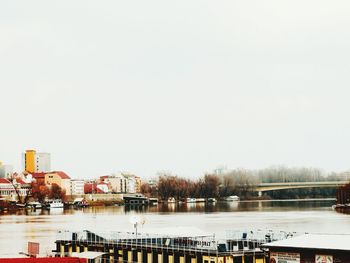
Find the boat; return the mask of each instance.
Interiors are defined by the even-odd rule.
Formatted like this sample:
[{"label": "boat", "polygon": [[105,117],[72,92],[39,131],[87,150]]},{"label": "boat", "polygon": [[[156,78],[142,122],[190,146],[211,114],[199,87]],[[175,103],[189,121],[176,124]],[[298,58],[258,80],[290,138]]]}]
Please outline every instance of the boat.
[{"label": "boat", "polygon": [[64,205],[62,201],[63,200],[57,199],[53,200],[52,200],[47,203],[47,207],[48,209],[55,208],[64,208]]},{"label": "boat", "polygon": [[205,198],[196,198],[196,202],[199,203],[205,202],[206,201]]},{"label": "boat", "polygon": [[129,195],[123,196],[123,198],[125,205],[149,205],[149,198],[148,198],[141,194],[135,194],[133,195]]},{"label": "boat", "polygon": [[83,198],[75,198],[73,202],[73,206],[79,208],[83,207],[83,208],[88,206],[88,202]]},{"label": "boat", "polygon": [[26,206],[26,207],[34,209],[40,209],[42,208],[42,204],[40,202],[32,201],[34,202],[29,202]]},{"label": "boat", "polygon": [[149,204],[152,205],[158,205],[158,198],[149,198]]},{"label": "boat", "polygon": [[234,195],[232,196],[228,196],[223,198],[224,201],[240,201],[240,198],[238,196]]},{"label": "boat", "polygon": [[196,203],[196,198],[186,198],[186,203]]},{"label": "boat", "polygon": [[217,202],[216,198],[208,198],[207,201],[209,203],[213,203]]},{"label": "boat", "polygon": [[332,209],[347,208],[349,208],[350,207],[350,203],[348,204],[340,204],[332,205]]},{"label": "boat", "polygon": [[170,197],[167,199],[167,203],[175,203],[176,201],[174,197]]},{"label": "boat", "polygon": [[16,203],[16,207],[19,208],[25,208],[26,206],[26,204],[18,203]]}]

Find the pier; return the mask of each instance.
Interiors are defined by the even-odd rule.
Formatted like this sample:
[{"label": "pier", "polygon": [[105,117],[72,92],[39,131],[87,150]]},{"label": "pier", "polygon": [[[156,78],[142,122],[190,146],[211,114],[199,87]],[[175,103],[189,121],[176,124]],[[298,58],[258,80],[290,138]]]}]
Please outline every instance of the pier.
[{"label": "pier", "polygon": [[66,231],[59,233],[56,242],[56,256],[62,257],[76,255],[80,253],[92,251],[101,253],[101,262],[116,262],[159,263],[266,263],[266,258],[264,252],[260,248],[262,244],[272,241],[273,236],[264,234],[259,238],[254,238],[245,233],[236,236],[231,234],[224,240],[215,239],[215,235],[205,236],[186,236],[180,235],[176,236],[151,234],[131,232],[126,232],[94,233],[89,231],[75,232]]}]

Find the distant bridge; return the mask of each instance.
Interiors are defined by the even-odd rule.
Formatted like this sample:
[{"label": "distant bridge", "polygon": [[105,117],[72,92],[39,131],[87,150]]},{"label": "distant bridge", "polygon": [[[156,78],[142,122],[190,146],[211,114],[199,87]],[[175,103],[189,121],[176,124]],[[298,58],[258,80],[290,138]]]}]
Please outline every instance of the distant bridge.
[{"label": "distant bridge", "polygon": [[290,182],[268,183],[261,183],[255,186],[255,191],[259,193],[259,196],[261,196],[263,191],[264,192],[278,190],[288,189],[307,188],[333,188],[345,185],[349,183],[350,183],[350,181],[323,181],[319,182]]}]

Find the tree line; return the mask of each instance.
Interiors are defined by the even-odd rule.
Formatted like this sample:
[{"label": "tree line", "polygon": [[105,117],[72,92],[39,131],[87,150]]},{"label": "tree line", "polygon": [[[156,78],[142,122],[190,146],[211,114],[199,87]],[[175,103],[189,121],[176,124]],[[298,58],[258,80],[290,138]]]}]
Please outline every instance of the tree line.
[{"label": "tree line", "polygon": [[[253,199],[258,198],[254,189],[257,184],[262,183],[295,182],[310,182],[331,181],[348,180],[348,174],[338,174],[334,173],[326,174],[322,170],[314,168],[292,168],[281,166],[277,166],[259,170],[236,169],[220,174],[206,174],[199,179],[193,180],[168,173],[163,173],[158,176],[155,184],[144,183],[140,190],[147,196],[157,197],[164,200],[173,197],[179,200],[189,197],[202,198],[220,198],[232,195],[237,195],[244,199]],[[336,189],[328,188],[304,188],[300,189],[290,189],[265,192],[263,198],[281,199],[300,198],[331,197],[335,197]]]}]

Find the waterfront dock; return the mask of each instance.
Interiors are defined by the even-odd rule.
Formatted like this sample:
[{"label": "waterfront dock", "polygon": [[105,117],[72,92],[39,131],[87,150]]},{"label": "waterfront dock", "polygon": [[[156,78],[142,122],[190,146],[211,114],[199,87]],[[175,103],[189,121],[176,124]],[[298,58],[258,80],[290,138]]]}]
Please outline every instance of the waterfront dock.
[{"label": "waterfront dock", "polygon": [[248,238],[243,236],[239,239],[230,239],[220,240],[216,239],[214,235],[210,236],[169,236],[131,232],[131,233],[116,232],[114,233],[94,233],[89,231],[77,232],[70,232],[69,231],[59,233],[56,243],[56,255],[62,257],[76,255],[83,252],[93,251],[102,253],[101,259],[105,262],[127,262],[150,263],[255,263],[266,263],[264,252],[260,249],[261,243],[266,243],[266,239],[262,240]]}]

